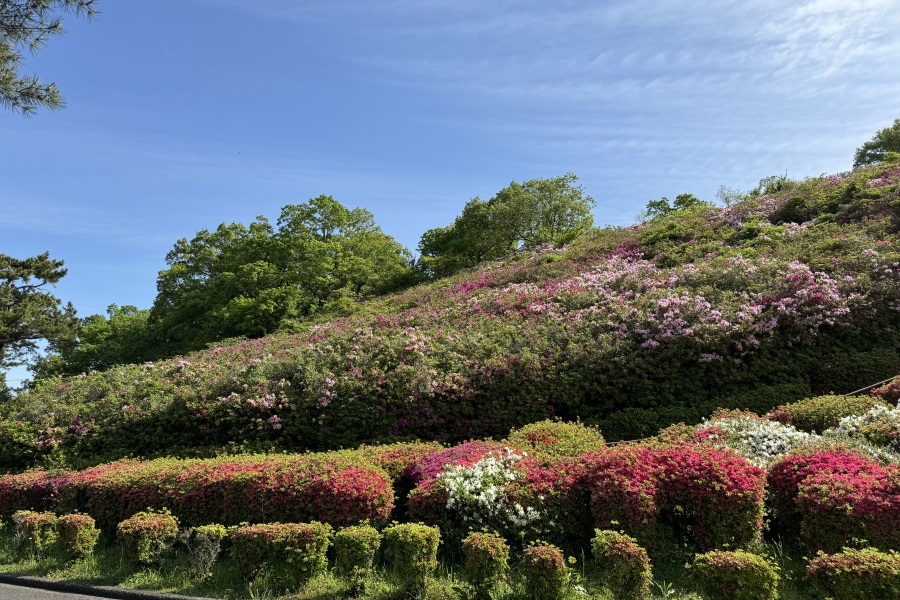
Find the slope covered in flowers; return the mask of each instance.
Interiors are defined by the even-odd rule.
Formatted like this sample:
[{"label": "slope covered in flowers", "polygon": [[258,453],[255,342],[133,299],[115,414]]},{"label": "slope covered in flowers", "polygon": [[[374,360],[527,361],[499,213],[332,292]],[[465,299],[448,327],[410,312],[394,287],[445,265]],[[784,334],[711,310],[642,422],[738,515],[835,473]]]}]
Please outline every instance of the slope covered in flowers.
[{"label": "slope covered in flowers", "polygon": [[554,416],[598,425],[607,439],[632,439],[652,434],[661,426],[680,421],[697,423],[717,407],[750,409],[762,414],[774,406],[824,391],[846,392],[897,373],[900,342],[900,166],[884,165],[815,179],[725,208],[672,216],[627,228],[598,230],[561,249],[547,248],[488,264],[482,268],[361,305],[353,316],[292,335],[279,335],[218,346],[182,358],[45,381],[0,409],[0,468],[17,470],[38,464],[82,466],[124,456],[204,455],[230,448],[316,450],[414,438],[454,441],[502,434],[512,427]]}]

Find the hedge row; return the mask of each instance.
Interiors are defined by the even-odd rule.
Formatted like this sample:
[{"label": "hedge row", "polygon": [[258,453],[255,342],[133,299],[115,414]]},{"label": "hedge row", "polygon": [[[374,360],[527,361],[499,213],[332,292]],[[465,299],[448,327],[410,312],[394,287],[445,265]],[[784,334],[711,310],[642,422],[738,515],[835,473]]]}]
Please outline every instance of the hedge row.
[{"label": "hedge row", "polygon": [[392,482],[385,470],[353,453],[299,455],[255,455],[199,460],[162,459],[150,461],[121,461],[77,472],[55,475],[45,472],[31,472],[0,477],[0,514],[8,515],[20,509],[68,512],[78,510],[93,515],[103,526],[117,523],[148,507],[160,510],[166,507],[186,525],[202,524],[214,521],[229,525],[245,522],[306,521],[316,520],[336,525],[348,525],[367,519],[378,521],[387,519],[394,505]]}]

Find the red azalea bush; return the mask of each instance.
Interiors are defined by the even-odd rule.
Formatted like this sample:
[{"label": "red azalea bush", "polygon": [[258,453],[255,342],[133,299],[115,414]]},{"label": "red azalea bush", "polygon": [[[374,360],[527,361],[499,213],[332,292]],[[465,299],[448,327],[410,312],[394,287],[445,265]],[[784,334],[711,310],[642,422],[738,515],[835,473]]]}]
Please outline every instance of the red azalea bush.
[{"label": "red azalea bush", "polygon": [[386,445],[364,446],[357,451],[369,461],[375,465],[384,469],[394,481],[400,479],[406,471],[427,457],[444,450],[443,446],[437,442],[412,442],[410,443],[399,443]]},{"label": "red azalea bush", "polygon": [[51,508],[56,487],[57,479],[46,471],[33,470],[18,474],[0,475],[0,516],[9,516],[19,510],[28,510],[45,511]]},{"label": "red azalea bush", "polygon": [[[806,448],[785,456],[770,467],[767,476],[772,524],[773,528],[788,536],[794,535],[798,526],[805,532],[803,537],[815,547],[832,547],[834,542],[823,528],[827,528],[825,522],[829,520],[836,525],[836,510],[844,510],[838,499],[856,501],[859,486],[870,490],[879,487],[875,482],[888,474],[886,469],[869,458],[852,449],[838,446],[829,448]],[[842,527],[857,528],[861,523],[851,524],[853,511],[851,506],[848,514],[841,518]],[[826,534],[819,543],[815,541],[819,536],[819,530]],[[832,484],[838,486],[833,489],[822,487]],[[800,501],[801,487],[804,499]],[[822,475],[826,480],[817,480]]]},{"label": "red azalea bush", "polygon": [[147,507],[168,508],[188,525],[198,525],[213,521],[229,525],[243,522],[302,521],[317,520],[338,525],[350,525],[366,519],[383,520],[390,514],[394,501],[390,478],[382,469],[368,464],[356,454],[336,452],[304,455],[250,455],[201,460],[160,459],[146,462],[122,461],[56,477],[38,473],[4,477],[0,483],[0,504],[4,510],[45,505],[67,511],[81,510],[94,516],[100,523],[113,524]]},{"label": "red azalea bush", "polygon": [[896,405],[900,400],[900,377],[897,377],[886,384],[871,390],[870,394],[880,398],[889,403]]},{"label": "red azalea bush", "polygon": [[490,441],[470,441],[455,446],[434,452],[428,454],[405,469],[403,476],[411,480],[413,484],[417,485],[426,480],[435,478],[442,473],[447,466],[471,466],[492,452],[501,452],[506,446],[502,443]]},{"label": "red azalea bush", "polygon": [[661,526],[677,526],[688,530],[699,550],[707,550],[728,544],[741,545],[759,537],[762,523],[765,489],[765,472],[734,453],[704,445],[678,443],[656,446],[637,445],[617,448],[607,453],[595,455],[587,483],[591,490],[591,504],[596,526],[602,529],[612,528],[617,523],[644,544],[655,548],[660,542]]}]

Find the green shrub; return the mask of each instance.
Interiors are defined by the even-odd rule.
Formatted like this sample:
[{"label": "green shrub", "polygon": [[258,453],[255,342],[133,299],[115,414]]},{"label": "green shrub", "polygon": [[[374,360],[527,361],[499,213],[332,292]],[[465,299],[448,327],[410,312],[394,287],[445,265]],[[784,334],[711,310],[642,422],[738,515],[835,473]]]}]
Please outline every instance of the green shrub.
[{"label": "green shrub", "polygon": [[368,525],[358,525],[344,528],[338,531],[334,538],[335,554],[335,566],[338,573],[349,580],[352,592],[363,592],[365,579],[372,573],[375,557],[381,543],[382,535],[374,528]]},{"label": "green shrub", "polygon": [[472,532],[462,541],[462,548],[466,578],[473,591],[473,595],[476,599],[489,598],[492,589],[507,576],[509,557],[509,549],[504,539],[498,535],[492,533]]},{"label": "green shrub", "polygon": [[392,571],[402,588],[408,592],[422,592],[425,588],[427,578],[437,568],[437,551],[440,540],[440,530],[436,527],[415,523],[394,525],[384,530],[385,539],[388,546]]},{"label": "green shrub", "polygon": [[868,410],[877,405],[886,405],[885,401],[878,397],[872,396],[857,396],[823,395],[780,406],[772,410],[768,416],[772,419],[784,423],[788,423],[803,431],[821,433],[827,429],[837,427],[842,417],[865,414]]},{"label": "green shrub", "polygon": [[569,580],[569,572],[564,562],[564,558],[560,549],[552,545],[534,545],[525,549],[521,566],[524,578],[526,595],[530,598],[537,600],[556,600],[561,598],[565,595]]},{"label": "green shrub", "polygon": [[877,598],[881,600],[900,600],[900,554],[893,551],[884,553],[871,548],[859,550],[844,548],[843,552],[829,555],[820,552],[817,557],[810,561],[807,571],[809,577],[816,586],[835,600],[855,600],[861,598]]},{"label": "green shrub", "polygon": [[140,566],[158,566],[165,557],[172,551],[174,543],[178,535],[178,520],[167,512],[140,512],[119,523],[117,527],[117,537],[122,548],[125,559],[132,564]]},{"label": "green shrub", "polygon": [[539,422],[528,424],[510,433],[507,441],[515,447],[535,454],[564,457],[599,450],[603,445],[605,440],[598,429],[577,423],[571,423],[545,420]]},{"label": "green shrub", "polygon": [[68,560],[79,559],[92,554],[97,543],[100,533],[93,518],[88,515],[80,514],[69,514],[59,518],[56,525],[59,536],[57,546],[61,555]]},{"label": "green shrub", "polygon": [[627,535],[609,530],[595,530],[596,535],[590,543],[600,579],[617,600],[638,600],[649,597],[652,577],[650,560],[646,550],[637,544],[635,539]]},{"label": "green shrub", "polygon": [[55,514],[47,512],[20,511],[14,515],[17,525],[17,537],[20,543],[19,547],[26,553],[36,557],[47,556],[55,546],[58,536],[56,528],[57,518]]},{"label": "green shrub", "polygon": [[776,569],[760,556],[742,551],[713,551],[697,556],[691,568],[692,575],[700,592],[710,600],[775,600],[779,597],[777,590],[779,578]]},{"label": "green shrub", "polygon": [[332,536],[332,528],[326,524],[315,522],[307,524],[278,523],[251,525],[240,527],[231,532],[229,537],[232,543],[232,555],[236,559],[240,572],[247,581],[252,581],[265,569],[269,570],[273,585],[286,588],[292,588],[315,575],[322,573],[327,569],[327,552]]},{"label": "green shrub", "polygon": [[178,562],[191,578],[199,578],[207,574],[221,552],[223,540],[227,537],[227,530],[222,524],[211,524],[186,529],[179,534],[178,541]]}]

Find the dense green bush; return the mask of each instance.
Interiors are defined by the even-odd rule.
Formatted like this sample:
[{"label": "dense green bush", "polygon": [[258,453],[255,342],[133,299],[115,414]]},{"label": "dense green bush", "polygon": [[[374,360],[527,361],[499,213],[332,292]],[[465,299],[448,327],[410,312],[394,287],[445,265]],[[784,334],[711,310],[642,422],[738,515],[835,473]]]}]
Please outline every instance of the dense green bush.
[{"label": "dense green bush", "polygon": [[489,599],[493,588],[507,577],[509,562],[509,549],[504,539],[498,535],[492,533],[478,532],[472,532],[462,541],[463,563],[466,579],[472,591],[472,595],[476,600]]},{"label": "dense green bush", "polygon": [[649,597],[652,579],[651,564],[646,550],[639,546],[634,538],[624,534],[609,530],[595,530],[595,536],[591,541],[592,552],[599,578],[603,584],[610,590],[616,600],[642,600]]},{"label": "dense green bush", "polygon": [[388,549],[392,572],[401,587],[409,593],[421,593],[425,588],[427,578],[432,574],[437,567],[437,552],[440,541],[440,530],[436,527],[413,523],[396,524],[384,530],[384,536]]},{"label": "dense green bush", "polygon": [[524,578],[525,592],[528,597],[537,600],[558,600],[564,596],[568,587],[570,575],[565,563],[562,551],[555,546],[539,544],[527,547],[522,554],[521,568]]},{"label": "dense green bush", "polygon": [[566,457],[598,450],[603,446],[605,440],[598,429],[578,423],[545,420],[535,423],[531,423],[513,431],[506,440],[513,446],[524,451],[541,455]]},{"label": "dense green bush", "polygon": [[372,526],[363,524],[340,529],[336,534],[334,540],[336,571],[348,580],[352,591],[357,592],[363,591],[365,580],[372,574],[375,558],[381,544],[382,534]]},{"label": "dense green bush", "polygon": [[95,520],[88,515],[80,514],[69,514],[59,518],[56,525],[58,533],[58,548],[62,556],[67,559],[79,559],[92,554],[96,545],[101,532],[96,526]]},{"label": "dense green bush", "polygon": [[884,600],[900,600],[900,554],[893,552],[883,553],[871,548],[861,550],[844,548],[843,552],[832,554],[819,553],[809,564],[807,571],[808,575],[815,585],[835,600],[854,600],[865,598]]},{"label": "dense green bush", "polygon": [[58,518],[54,513],[42,512],[22,511],[13,515],[13,519],[16,524],[17,535],[20,541],[20,547],[25,553],[37,557],[48,556],[55,547],[58,539],[58,535],[56,527]]},{"label": "dense green bush", "polygon": [[239,527],[230,533],[229,538],[232,544],[232,554],[244,579],[252,582],[264,569],[272,576],[271,582],[274,586],[289,589],[294,588],[305,580],[326,570],[328,565],[326,553],[331,541],[332,529],[329,525],[318,523],[299,524],[291,523],[272,523]]},{"label": "dense green bush", "polygon": [[178,534],[178,520],[169,513],[165,512],[140,512],[118,524],[117,529],[117,537],[123,551],[124,558],[130,563],[140,566],[158,566],[171,553]]},{"label": "dense green bush", "polygon": [[763,557],[739,550],[734,552],[722,551],[714,551],[696,556],[691,568],[693,578],[704,597],[710,600],[776,600],[778,596],[778,588],[779,576],[776,569]]},{"label": "dense green bush", "polygon": [[179,565],[193,578],[200,578],[208,573],[218,557],[222,549],[222,545],[227,536],[227,529],[223,525],[211,524],[188,528],[180,532],[178,537],[177,554]]},{"label": "dense green bush", "polygon": [[856,396],[824,395],[805,399],[796,402],[779,406],[770,412],[769,417],[774,420],[791,425],[803,431],[821,433],[826,430],[837,426],[842,418],[851,415],[863,415],[874,406],[887,404],[881,398],[870,396]]}]

